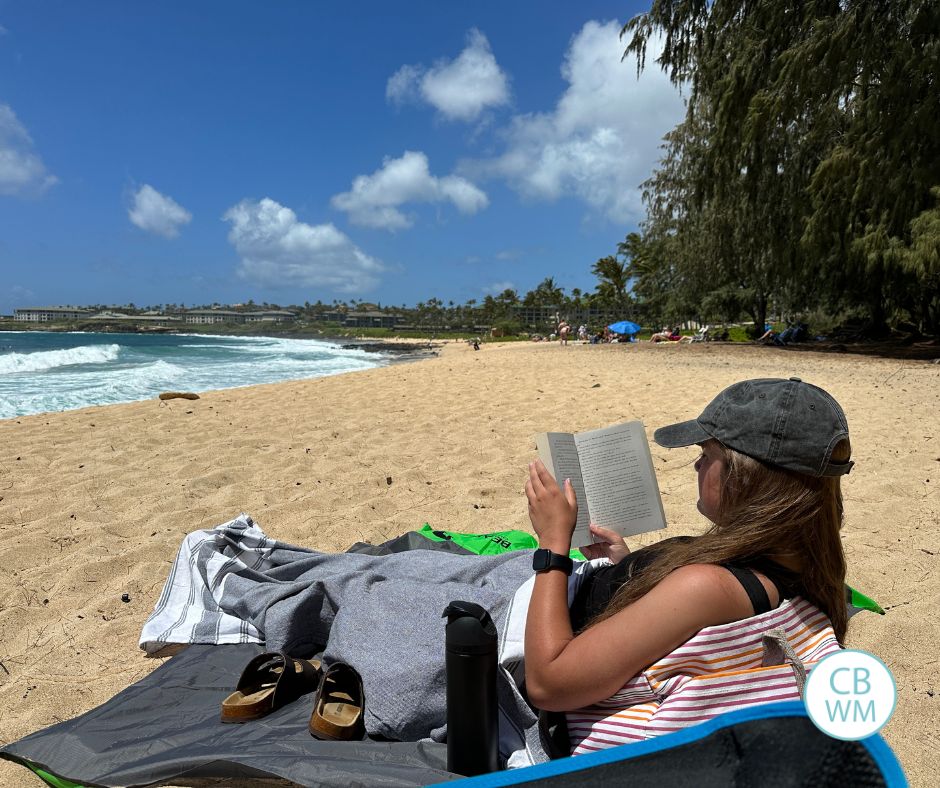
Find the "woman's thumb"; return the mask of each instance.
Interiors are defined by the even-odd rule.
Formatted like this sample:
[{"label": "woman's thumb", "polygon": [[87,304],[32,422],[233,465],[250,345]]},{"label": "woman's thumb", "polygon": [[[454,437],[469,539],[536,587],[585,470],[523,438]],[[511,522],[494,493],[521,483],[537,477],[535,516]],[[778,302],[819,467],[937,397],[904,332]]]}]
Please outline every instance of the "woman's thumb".
[{"label": "woman's thumb", "polygon": [[607,540],[618,539],[619,537],[617,533],[611,529],[592,523],[590,525],[591,531],[603,537]]}]

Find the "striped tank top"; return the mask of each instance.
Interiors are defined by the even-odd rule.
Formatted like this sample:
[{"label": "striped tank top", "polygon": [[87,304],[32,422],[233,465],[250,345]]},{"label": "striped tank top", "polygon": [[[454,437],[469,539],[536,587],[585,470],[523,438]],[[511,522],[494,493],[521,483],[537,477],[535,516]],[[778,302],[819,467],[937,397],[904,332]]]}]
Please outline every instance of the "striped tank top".
[{"label": "striped tank top", "polygon": [[763,667],[763,635],[771,630],[781,629],[797,657],[804,663],[813,663],[841,648],[827,616],[809,601],[798,596],[785,600],[776,608],[744,620],[704,628],[683,644],[631,679],[613,696],[595,705],[568,712],[566,718],[573,755],[647,739],[705,721],[726,712],[772,702],[800,699],[800,691],[792,668],[788,664]]}]

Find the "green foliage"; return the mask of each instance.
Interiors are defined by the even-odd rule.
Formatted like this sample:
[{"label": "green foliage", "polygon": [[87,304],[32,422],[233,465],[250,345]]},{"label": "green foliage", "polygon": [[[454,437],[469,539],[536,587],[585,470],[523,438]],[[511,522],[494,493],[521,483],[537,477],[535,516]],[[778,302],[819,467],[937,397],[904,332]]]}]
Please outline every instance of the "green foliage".
[{"label": "green foliage", "polygon": [[629,261],[623,262],[614,256],[608,256],[598,260],[592,267],[592,272],[599,280],[595,295],[598,304],[609,309],[616,314],[627,314],[627,309],[630,299],[628,294],[629,278]]},{"label": "green foliage", "polygon": [[[729,335],[729,341],[736,342],[746,342],[751,341],[752,337],[753,331],[749,331],[748,327],[742,326],[729,326],[727,330]],[[780,326],[781,331],[784,326]]]},{"label": "green foliage", "polygon": [[920,318],[922,323],[928,325],[937,325],[940,321],[940,187],[935,187],[930,191],[936,202],[911,222],[911,244],[901,251],[900,264],[921,286],[919,297]]},{"label": "green foliage", "polygon": [[754,296],[746,290],[730,285],[725,285],[708,291],[702,296],[700,306],[700,315],[704,322],[716,323],[737,322],[746,308],[746,304],[752,301]]},{"label": "green foliage", "polygon": [[743,310],[761,327],[773,302],[784,314],[822,308],[831,314],[862,306],[872,326],[884,325],[889,316],[907,317],[929,331],[940,330],[936,262],[937,217],[930,190],[940,182],[940,5],[933,0],[827,0],[809,3],[786,0],[653,0],[650,10],[624,26],[628,52],[636,52],[642,70],[650,38],[663,34],[663,51],[656,61],[688,97],[686,119],[666,137],[661,164],[645,186],[647,217],[639,244],[647,255],[635,273],[634,293],[662,316],[676,308],[693,309],[686,316]]},{"label": "green foliage", "polygon": [[503,320],[498,320],[493,324],[493,328],[502,336],[507,337],[517,336],[523,333],[523,328],[519,322],[507,319],[501,319]]},{"label": "green foliage", "polygon": [[564,291],[557,286],[553,277],[547,277],[533,290],[528,292],[522,300],[522,304],[526,306],[561,306],[565,301]]}]

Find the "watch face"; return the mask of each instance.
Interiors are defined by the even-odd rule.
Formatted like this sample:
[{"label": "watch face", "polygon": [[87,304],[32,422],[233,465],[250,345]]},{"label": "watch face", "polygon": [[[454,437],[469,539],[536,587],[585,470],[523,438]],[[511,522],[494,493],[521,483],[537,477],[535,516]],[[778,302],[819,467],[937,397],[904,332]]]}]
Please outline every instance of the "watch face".
[{"label": "watch face", "polygon": [[534,554],[533,559],[533,567],[534,571],[543,571],[549,568],[551,559],[551,552],[546,549],[537,549]]},{"label": "watch face", "polygon": [[573,563],[569,557],[556,554],[547,549],[541,548],[536,550],[533,556],[533,569],[537,572],[542,572],[551,569],[560,569],[570,575],[572,571]]}]

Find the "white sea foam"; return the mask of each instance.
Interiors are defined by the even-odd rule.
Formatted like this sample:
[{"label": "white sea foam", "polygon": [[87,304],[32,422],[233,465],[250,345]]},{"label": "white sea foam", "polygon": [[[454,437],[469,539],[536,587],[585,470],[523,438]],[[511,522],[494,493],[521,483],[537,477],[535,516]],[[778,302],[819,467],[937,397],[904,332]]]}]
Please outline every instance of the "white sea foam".
[{"label": "white sea foam", "polygon": [[[12,331],[4,336],[12,341],[13,352],[0,356],[0,419],[37,413],[148,399],[165,390],[207,391],[280,381],[319,377],[372,368],[389,362],[387,356],[318,340],[280,338],[191,335],[196,341],[188,343],[189,337],[130,336],[119,344],[83,345],[73,348],[35,350],[37,336],[27,333],[14,337]],[[42,336],[42,343],[54,347],[58,337]],[[17,350],[18,341],[32,352]]]},{"label": "white sea foam", "polygon": [[117,370],[111,373],[106,382],[118,388],[146,391],[151,390],[153,386],[164,386],[185,379],[188,373],[186,367],[160,359],[151,363]]},{"label": "white sea foam", "polygon": [[0,355],[0,375],[37,372],[63,367],[90,364],[105,364],[118,359],[121,348],[118,344],[82,346],[77,348],[34,352],[30,353],[11,353]]}]

